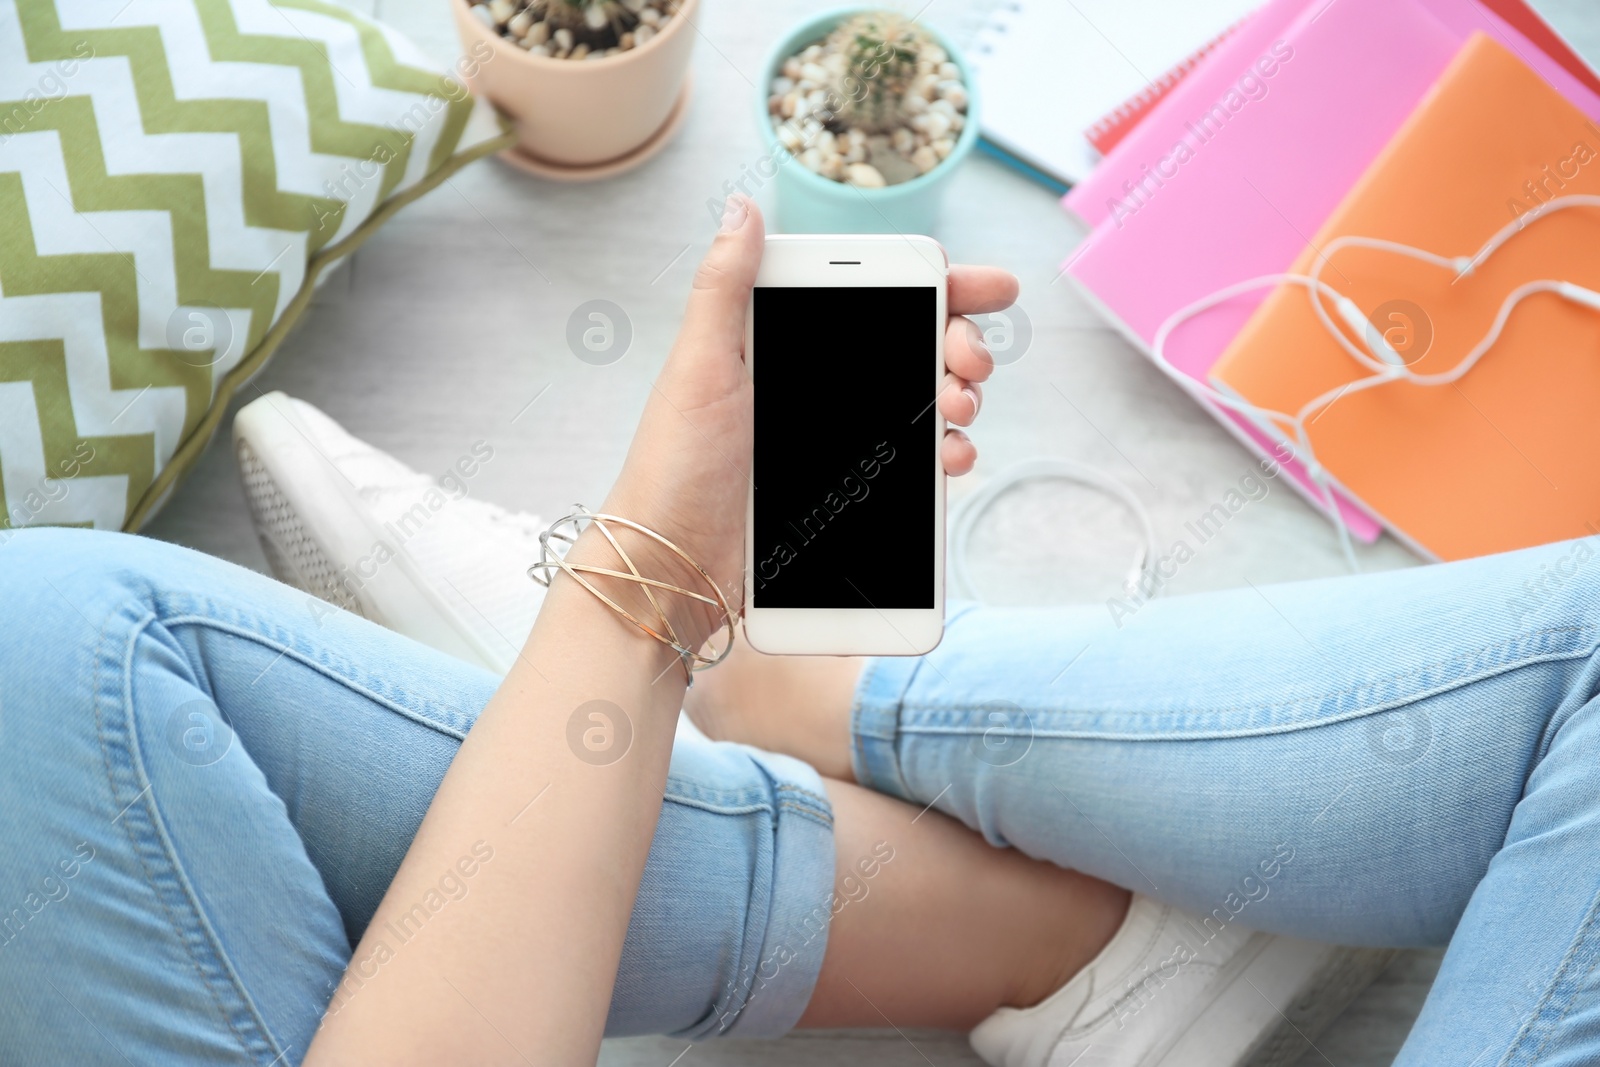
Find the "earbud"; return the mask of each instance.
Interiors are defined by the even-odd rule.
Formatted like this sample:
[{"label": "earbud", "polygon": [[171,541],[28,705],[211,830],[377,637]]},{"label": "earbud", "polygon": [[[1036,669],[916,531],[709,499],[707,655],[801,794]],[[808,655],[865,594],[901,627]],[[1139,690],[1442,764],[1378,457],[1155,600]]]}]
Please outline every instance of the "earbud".
[{"label": "earbud", "polygon": [[1405,361],[1386,340],[1381,330],[1367,318],[1354,301],[1342,294],[1335,297],[1335,306],[1341,317],[1356,334],[1363,339],[1376,356],[1391,366],[1404,367]]},{"label": "earbud", "polygon": [[1564,281],[1557,284],[1556,291],[1561,295],[1569,300],[1600,311],[1600,293],[1569,282]]}]

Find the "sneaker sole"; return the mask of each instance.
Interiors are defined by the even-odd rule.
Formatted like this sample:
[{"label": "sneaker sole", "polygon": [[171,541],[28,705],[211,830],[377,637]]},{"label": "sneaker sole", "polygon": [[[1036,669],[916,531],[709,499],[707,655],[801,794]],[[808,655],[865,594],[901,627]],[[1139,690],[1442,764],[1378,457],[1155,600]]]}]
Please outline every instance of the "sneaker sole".
[{"label": "sneaker sole", "polygon": [[1140,1067],[1287,1067],[1300,1061],[1328,1025],[1391,964],[1398,950],[1353,948],[1326,945],[1257,933],[1235,959],[1241,964],[1218,976],[1210,995],[1197,1007],[1188,1026],[1140,1063]]},{"label": "sneaker sole", "polygon": [[[429,646],[475,664],[504,673],[500,658],[481,643],[434,590],[409,555],[362,505],[348,481],[316,447],[285,395],[273,392],[247,405],[234,417],[233,436],[249,507],[272,572],[281,580],[337,608],[348,610]],[[323,610],[314,603],[308,609],[320,621]],[[376,563],[380,544],[388,559]]]},{"label": "sneaker sole", "polygon": [[241,438],[234,445],[249,511],[270,570],[278,580],[352,613],[365,615],[356,598],[337,596],[339,568],[328,556],[325,550],[306,530],[298,514],[248,440]]}]

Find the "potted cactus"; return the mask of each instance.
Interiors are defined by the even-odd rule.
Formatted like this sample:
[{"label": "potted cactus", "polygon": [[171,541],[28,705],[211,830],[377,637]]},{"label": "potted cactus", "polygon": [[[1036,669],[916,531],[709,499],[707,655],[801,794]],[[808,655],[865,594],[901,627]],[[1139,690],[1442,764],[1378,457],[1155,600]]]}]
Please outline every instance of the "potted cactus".
[{"label": "potted cactus", "polygon": [[976,97],[968,67],[954,48],[930,29],[902,15],[874,9],[848,8],[826,13],[798,27],[773,50],[765,67],[760,108],[762,128],[775,162],[778,228],[793,232],[931,232],[944,183],[977,140]]},{"label": "potted cactus", "polygon": [[520,143],[505,158],[527,169],[552,177],[596,177],[620,171],[649,157],[668,140],[687,108],[689,60],[695,35],[692,24],[699,0],[450,0],[464,49],[478,59],[466,80],[513,120]]},{"label": "potted cactus", "polygon": [[601,59],[647,44],[672,18],[677,11],[678,0],[469,0],[472,14],[504,38],[523,47],[532,54],[572,60]]}]

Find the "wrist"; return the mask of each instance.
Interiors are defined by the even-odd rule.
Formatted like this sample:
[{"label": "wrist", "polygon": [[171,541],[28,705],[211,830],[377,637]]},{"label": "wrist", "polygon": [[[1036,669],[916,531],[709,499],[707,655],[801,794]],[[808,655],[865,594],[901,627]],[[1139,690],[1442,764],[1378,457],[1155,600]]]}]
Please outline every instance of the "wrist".
[{"label": "wrist", "polygon": [[[699,650],[727,624],[711,582],[685,548],[683,556],[644,533],[611,521],[606,528],[617,542],[614,546],[599,527],[590,523],[565,556],[569,563],[606,569],[625,574],[633,570],[656,585],[607,574],[585,573],[584,577],[646,627],[691,650]],[[599,512],[635,522],[677,545],[677,539],[636,516],[635,512],[609,501]],[[697,595],[689,596],[662,586],[674,586]],[[738,609],[731,595],[727,603],[731,612]]]}]

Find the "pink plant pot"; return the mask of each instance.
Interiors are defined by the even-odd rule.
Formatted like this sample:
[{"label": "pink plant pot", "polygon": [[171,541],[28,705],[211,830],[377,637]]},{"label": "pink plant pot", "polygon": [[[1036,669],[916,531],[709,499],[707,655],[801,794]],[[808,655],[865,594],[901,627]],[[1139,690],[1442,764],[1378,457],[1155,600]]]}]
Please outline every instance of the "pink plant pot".
[{"label": "pink plant pot", "polygon": [[563,166],[594,166],[624,157],[644,145],[662,128],[679,99],[688,73],[695,33],[691,20],[697,15],[700,0],[684,0],[665,28],[644,45],[601,60],[570,60],[534,55],[501,36],[473,15],[467,0],[450,0],[459,36],[467,55],[487,55],[466,78],[470,88],[490,100],[515,123],[519,151],[535,159]]}]

